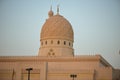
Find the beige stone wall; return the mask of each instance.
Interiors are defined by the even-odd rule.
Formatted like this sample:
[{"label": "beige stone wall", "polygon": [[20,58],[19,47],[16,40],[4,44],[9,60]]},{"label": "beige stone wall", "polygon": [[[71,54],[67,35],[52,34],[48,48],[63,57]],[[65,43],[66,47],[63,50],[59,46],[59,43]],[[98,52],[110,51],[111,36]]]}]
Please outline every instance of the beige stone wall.
[{"label": "beige stone wall", "polygon": [[113,77],[113,80],[120,80],[120,69],[113,69],[112,73]]},{"label": "beige stone wall", "polygon": [[0,80],[13,80],[13,73],[14,75],[13,69],[0,69]]},{"label": "beige stone wall", "polygon": [[76,80],[93,80],[94,78],[94,68],[92,67],[88,67],[89,64],[90,66],[90,64],[95,66],[96,62],[89,62],[91,63],[86,62],[82,63],[83,62],[49,62],[48,65],[48,80],[56,80],[54,79],[59,80],[64,80],[62,79],[67,80],[73,79],[69,76],[72,74],[73,74],[77,75]]},{"label": "beige stone wall", "polygon": [[[120,76],[119,70],[113,70],[112,67],[107,64],[106,65],[110,66],[108,67],[107,67],[103,65],[101,66],[102,63],[99,62],[101,62],[98,56],[97,57],[95,56],[87,57],[89,58],[82,56],[84,57],[55,57],[57,58],[53,57],[19,57],[11,58],[10,60],[10,57],[6,59],[0,58],[0,80],[26,80],[27,78],[27,71],[24,69],[29,68],[33,68],[33,70],[31,72],[31,80],[71,80],[73,79],[69,76],[72,74],[73,74],[77,75],[76,80],[116,80],[118,78],[119,80],[119,74]],[[116,79],[116,75],[117,73],[117,77]]]},{"label": "beige stone wall", "polygon": [[[34,69],[30,71],[30,79],[33,80],[40,80],[40,69]],[[22,80],[28,80],[28,71],[25,70],[27,69],[22,69]]]},{"label": "beige stone wall", "polygon": [[0,74],[3,76],[0,76],[0,80],[26,80],[27,78],[27,71],[24,69],[29,68],[33,68],[33,70],[31,72],[31,80],[46,80],[46,73],[47,75],[46,70],[46,62],[36,62],[32,61],[34,62],[30,61],[29,62],[27,61],[25,62],[0,62]]},{"label": "beige stone wall", "polygon": [[70,75],[72,74],[77,75],[75,79],[76,80],[94,80],[94,70],[49,70],[48,73],[48,77],[47,75],[48,79],[49,80],[72,80],[73,79]]},{"label": "beige stone wall", "polygon": [[111,67],[107,67],[103,68],[104,67],[98,67],[100,68],[96,69],[96,74],[95,72],[96,80],[112,80],[112,68]]},{"label": "beige stone wall", "polygon": [[97,64],[97,61],[92,61],[88,62],[86,61],[76,62],[78,61],[74,62],[70,61],[72,62],[49,62],[48,65],[48,69],[57,69],[55,70],[59,69],[58,70],[62,69],[69,70],[84,69],[89,69],[87,70],[91,69],[94,69],[98,67],[99,66],[95,64]]},{"label": "beige stone wall", "polygon": [[41,45],[39,51],[38,56],[73,56],[74,55],[73,42],[69,40],[59,39],[43,39],[45,40],[41,40],[41,44],[39,45]]},{"label": "beige stone wall", "polygon": [[[72,48],[64,47],[66,48],[60,47],[54,47],[50,48],[48,47],[46,48],[40,48],[40,53],[45,53],[43,54],[39,54],[39,56],[45,56],[50,57],[63,56],[73,56],[74,51],[73,53],[74,50]],[[63,52],[66,52],[64,55]]]}]

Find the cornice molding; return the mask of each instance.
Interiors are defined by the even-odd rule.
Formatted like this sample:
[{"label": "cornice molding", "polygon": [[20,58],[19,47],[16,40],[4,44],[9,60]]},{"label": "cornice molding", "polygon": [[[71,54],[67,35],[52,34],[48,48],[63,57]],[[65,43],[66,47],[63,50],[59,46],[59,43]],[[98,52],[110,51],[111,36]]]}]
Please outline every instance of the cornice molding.
[{"label": "cornice molding", "polygon": [[19,61],[17,62],[29,61],[27,62],[33,61],[31,62],[36,61],[52,62],[68,62],[81,61],[99,61],[100,59],[100,57],[96,56],[77,56],[71,57],[73,56],[67,57],[49,57],[35,56],[1,56],[0,58],[0,62],[15,62]]}]

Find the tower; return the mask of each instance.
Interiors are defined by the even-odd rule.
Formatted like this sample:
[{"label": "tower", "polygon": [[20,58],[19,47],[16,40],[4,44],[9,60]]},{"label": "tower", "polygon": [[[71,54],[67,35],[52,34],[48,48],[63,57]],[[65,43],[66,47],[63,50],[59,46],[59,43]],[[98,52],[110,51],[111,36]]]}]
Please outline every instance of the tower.
[{"label": "tower", "polygon": [[52,56],[50,57],[55,56],[53,57],[57,56],[55,57],[68,56],[74,56],[73,41],[74,43],[74,35],[72,27],[68,20],[67,20],[62,16],[59,14],[59,7],[57,7],[57,14],[55,15],[53,14],[52,7],[51,7],[50,11],[48,13],[49,17],[46,21],[42,27],[40,35],[40,46],[38,56]]}]

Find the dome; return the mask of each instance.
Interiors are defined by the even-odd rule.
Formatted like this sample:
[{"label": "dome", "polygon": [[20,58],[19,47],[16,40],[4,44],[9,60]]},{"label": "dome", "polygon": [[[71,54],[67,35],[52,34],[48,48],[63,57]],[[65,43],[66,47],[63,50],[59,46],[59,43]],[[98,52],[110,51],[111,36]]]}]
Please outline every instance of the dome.
[{"label": "dome", "polygon": [[48,18],[44,24],[41,31],[41,40],[46,39],[64,39],[74,41],[73,34],[74,34],[73,31],[71,24],[62,16],[58,14],[59,15],[55,15],[53,16]]},{"label": "dome", "polygon": [[59,6],[57,6],[57,14],[55,15],[53,14],[52,7],[51,8],[49,12],[48,13],[49,18],[46,21],[42,27],[40,35],[40,46],[38,55],[40,56],[55,57],[60,56],[58,57],[62,56],[60,57],[65,56],[74,56],[74,51],[73,47],[74,39],[74,35],[73,30],[71,25],[64,17],[59,14]]}]

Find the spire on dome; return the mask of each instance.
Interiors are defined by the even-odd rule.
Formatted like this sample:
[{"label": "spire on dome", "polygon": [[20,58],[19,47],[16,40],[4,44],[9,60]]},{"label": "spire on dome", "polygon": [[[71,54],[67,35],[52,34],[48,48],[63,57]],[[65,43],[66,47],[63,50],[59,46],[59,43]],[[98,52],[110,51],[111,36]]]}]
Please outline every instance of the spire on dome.
[{"label": "spire on dome", "polygon": [[52,10],[52,6],[51,5],[50,10],[48,13],[49,17],[53,16],[54,14]]},{"label": "spire on dome", "polygon": [[57,5],[57,14],[59,14],[59,5]]},{"label": "spire on dome", "polygon": [[50,7],[50,11],[52,11],[52,4]]}]

